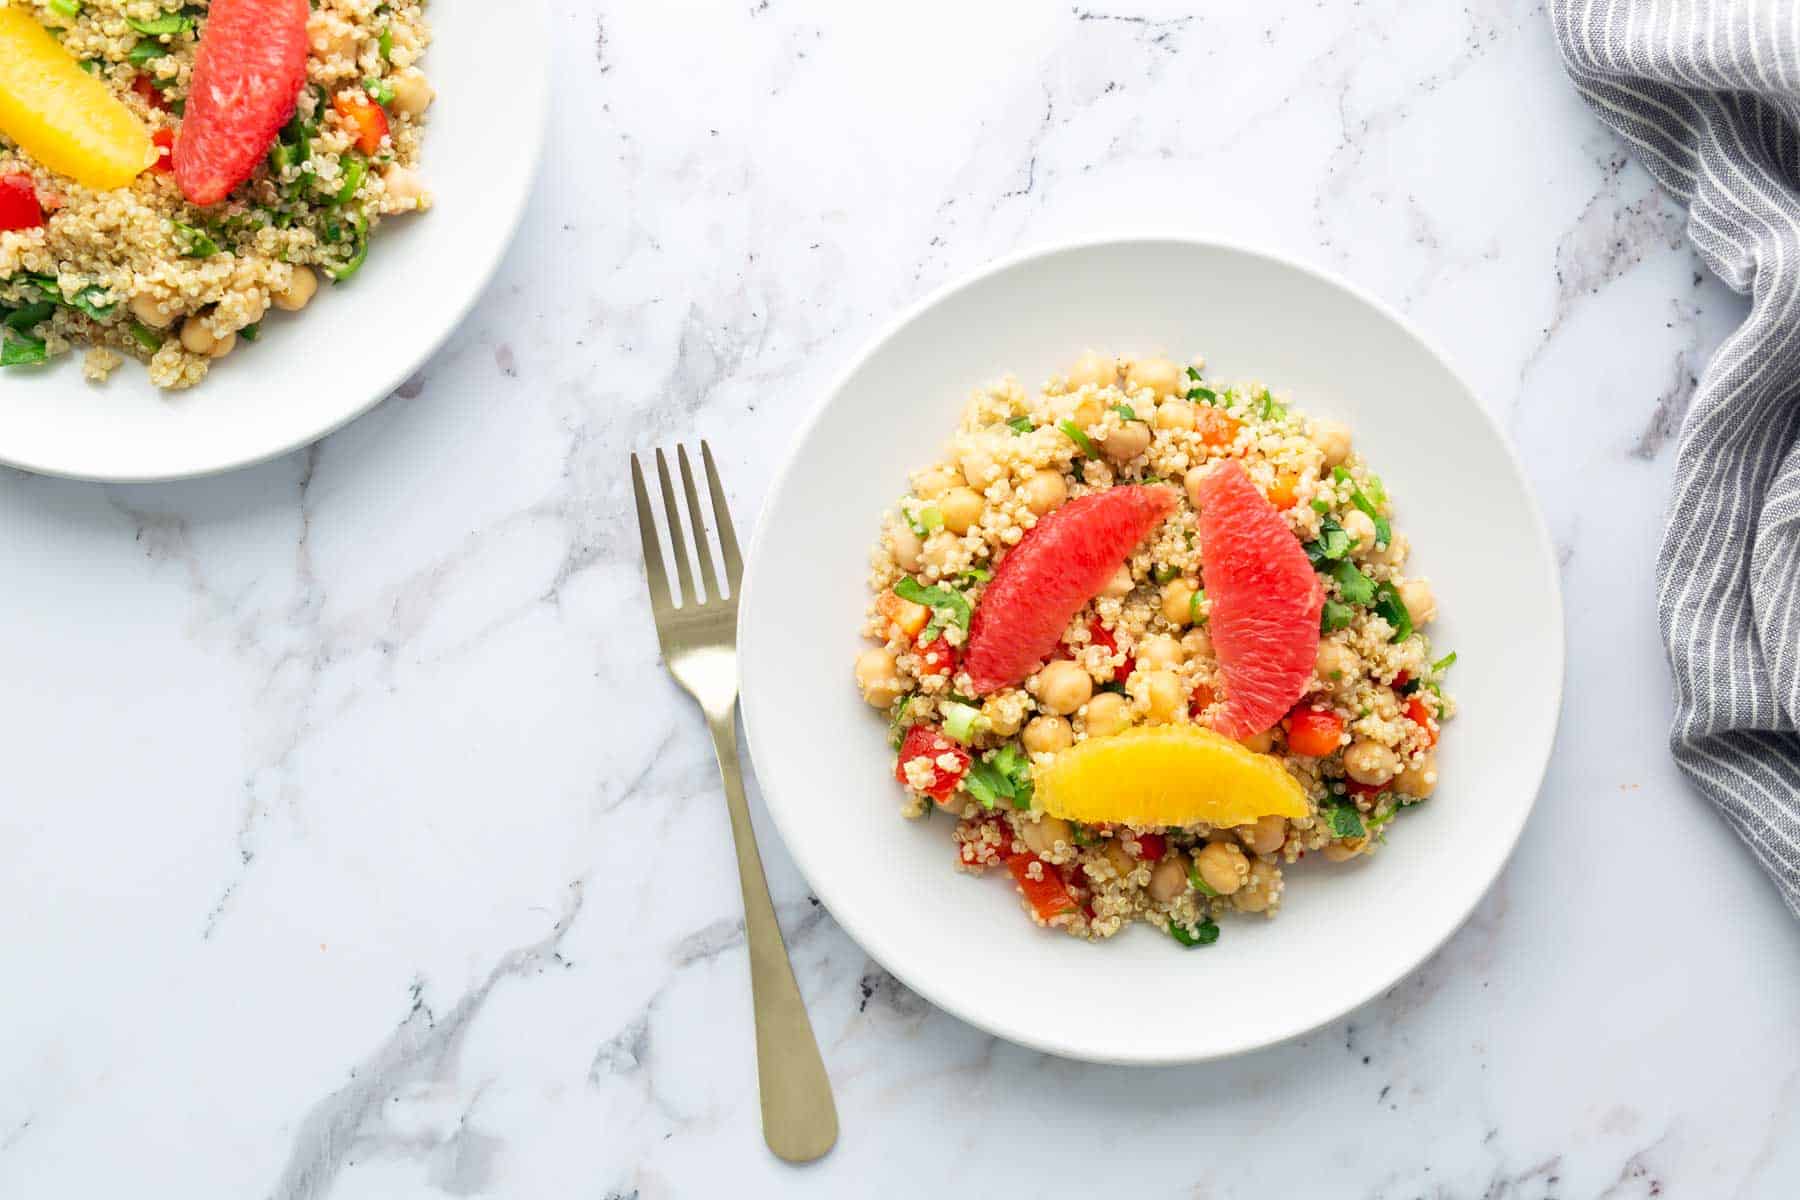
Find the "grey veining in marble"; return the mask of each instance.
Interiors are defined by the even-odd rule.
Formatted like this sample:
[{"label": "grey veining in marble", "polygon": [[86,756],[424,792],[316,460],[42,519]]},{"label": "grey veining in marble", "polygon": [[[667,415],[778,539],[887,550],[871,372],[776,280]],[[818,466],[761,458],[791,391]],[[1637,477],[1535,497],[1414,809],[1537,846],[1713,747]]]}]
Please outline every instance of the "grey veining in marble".
[{"label": "grey veining in marble", "polygon": [[[1366,1200],[1790,1197],[1800,1190],[1800,1033],[1793,1020],[1799,936],[1767,882],[1665,758],[1668,691],[1649,587],[1673,440],[1699,366],[1743,307],[1686,249],[1679,212],[1588,118],[1563,78],[1536,3],[919,4],[884,8],[811,0],[557,1],[552,146],[518,243],[481,304],[442,352],[379,410],[311,450],[226,478],[158,487],[95,487],[0,473],[6,803],[0,806],[0,1195],[322,1198],[1008,1195],[1020,1188],[1226,1200],[1292,1194],[1302,1178]],[[1421,970],[1360,1012],[1299,1042],[1211,1067],[1132,1071],[1058,1062],[996,1041],[932,1009],[868,959],[811,898],[771,828],[760,826],[772,888],[835,1083],[845,1135],[828,1161],[796,1172],[761,1147],[738,891],[710,748],[691,708],[657,668],[622,469],[628,449],[705,434],[746,529],[795,424],[850,355],[900,307],[986,260],[1035,243],[1133,229],[1220,231],[1342,272],[1407,312],[1468,376],[1520,448],[1559,544],[1570,615],[1570,683],[1558,757],[1513,864],[1469,924]]]}]

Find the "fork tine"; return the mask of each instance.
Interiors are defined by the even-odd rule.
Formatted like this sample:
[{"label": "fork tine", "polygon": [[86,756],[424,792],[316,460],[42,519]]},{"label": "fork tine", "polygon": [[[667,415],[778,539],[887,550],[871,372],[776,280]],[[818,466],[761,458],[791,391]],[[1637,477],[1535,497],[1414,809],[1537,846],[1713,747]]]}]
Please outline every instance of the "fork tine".
[{"label": "fork tine", "polygon": [[700,603],[703,598],[698,595],[695,589],[682,528],[681,514],[675,498],[671,477],[663,450],[659,446],[655,453],[658,475],[682,599],[684,607]]},{"label": "fork tine", "polygon": [[677,458],[684,492],[692,522],[692,532],[700,575],[708,596],[716,600],[724,597],[714,573],[712,553],[706,531],[707,523],[703,514],[685,445],[677,444]]},{"label": "fork tine", "polygon": [[653,614],[658,620],[673,607],[667,577],[656,533],[653,512],[638,457],[634,452],[630,457],[634,494],[647,580],[652,602]]},{"label": "fork tine", "polygon": [[739,588],[743,565],[721,481],[708,443],[702,439],[701,449],[715,516],[716,527],[723,555],[727,585],[735,598]]}]

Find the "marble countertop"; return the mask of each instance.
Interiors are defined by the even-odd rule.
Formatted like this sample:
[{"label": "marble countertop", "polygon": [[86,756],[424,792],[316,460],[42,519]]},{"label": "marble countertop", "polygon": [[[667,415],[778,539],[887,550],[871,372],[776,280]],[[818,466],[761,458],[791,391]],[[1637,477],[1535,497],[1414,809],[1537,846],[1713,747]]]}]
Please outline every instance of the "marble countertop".
[{"label": "marble countertop", "polygon": [[[1745,307],[1699,268],[1676,208],[1588,117],[1562,79],[1540,5],[1526,2],[1072,6],[1018,2],[873,8],[800,0],[636,4],[557,0],[552,147],[517,245],[474,315],[421,374],[370,416],[308,451],[229,477],[165,486],[104,487],[0,474],[6,803],[0,806],[0,1194],[311,1198],[1046,1195],[1113,1189],[1143,1197],[1788,1197],[1800,1186],[1800,1029],[1794,1019],[1799,931],[1737,841],[1680,779],[1663,748],[1670,699],[1649,584],[1678,424],[1700,364]],[[1557,758],[1513,864],[1464,930],[1422,969],[1365,1009],[1299,1042],[1208,1067],[1135,1071],[1062,1062],[998,1042],[931,1008],[869,960],[815,903],[765,821],[762,852],[842,1109],[841,1145],[813,1169],[783,1167],[760,1144],[739,894],[709,745],[696,713],[658,669],[627,500],[626,451],[705,434],[747,527],[796,422],[858,346],[900,306],[989,259],[1037,242],[1141,228],[1211,230],[1276,248],[1346,275],[1409,313],[1475,384],[1521,450],[1561,551],[1570,627],[1569,687]]]}]

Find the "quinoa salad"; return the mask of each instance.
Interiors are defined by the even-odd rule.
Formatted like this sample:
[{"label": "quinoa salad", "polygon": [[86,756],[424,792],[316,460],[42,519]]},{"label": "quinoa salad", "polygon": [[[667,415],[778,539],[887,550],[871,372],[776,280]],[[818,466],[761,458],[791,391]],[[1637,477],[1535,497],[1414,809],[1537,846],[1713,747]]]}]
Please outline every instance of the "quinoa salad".
[{"label": "quinoa salad", "polygon": [[[347,284],[363,266],[382,218],[429,209],[431,198],[418,168],[425,118],[435,94],[420,62],[430,39],[422,0],[317,0],[266,5],[244,0],[0,0],[0,365],[19,375],[79,348],[87,380],[101,383],[129,357],[143,363],[157,388],[176,391],[201,383],[215,362],[257,340],[271,311],[299,312],[325,284]],[[8,70],[5,61],[33,56],[35,71]],[[98,128],[110,139],[102,152],[89,153]],[[198,70],[211,100],[193,87]]]},{"label": "quinoa salad", "polygon": [[1348,870],[1377,854],[1403,812],[1433,796],[1440,729],[1456,709],[1441,683],[1456,655],[1435,653],[1427,633],[1438,613],[1430,582],[1407,574],[1409,541],[1393,522],[1393,500],[1341,422],[1306,415],[1259,383],[1229,385],[1164,357],[1116,358],[1089,352],[1034,393],[1009,377],[975,392],[941,459],[916,469],[875,544],[854,677],[864,700],[888,720],[902,816],[943,823],[957,869],[1006,879],[1031,921],[1081,938],[1104,939],[1141,920],[1188,947],[1214,943],[1227,914],[1279,912],[1286,870],[1310,854]]}]

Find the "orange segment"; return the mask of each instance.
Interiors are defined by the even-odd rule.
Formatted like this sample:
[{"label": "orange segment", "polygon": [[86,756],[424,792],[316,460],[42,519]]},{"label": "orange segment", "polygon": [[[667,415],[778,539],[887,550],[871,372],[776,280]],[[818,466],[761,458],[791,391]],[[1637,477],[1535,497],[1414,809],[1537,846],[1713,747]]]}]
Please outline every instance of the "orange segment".
[{"label": "orange segment", "polygon": [[32,17],[17,7],[0,8],[0,131],[45,167],[99,191],[126,185],[158,158],[149,133],[133,113],[98,80],[82,71],[75,60]]},{"label": "orange segment", "polygon": [[1036,798],[1048,814],[1087,823],[1107,822],[1159,827],[1206,823],[1220,827],[1249,823],[1265,815],[1304,817],[1310,812],[1304,790],[1275,758],[1255,753],[1212,730],[1191,724],[1136,728],[1111,736],[1088,740],[1064,752],[1036,774]]}]

